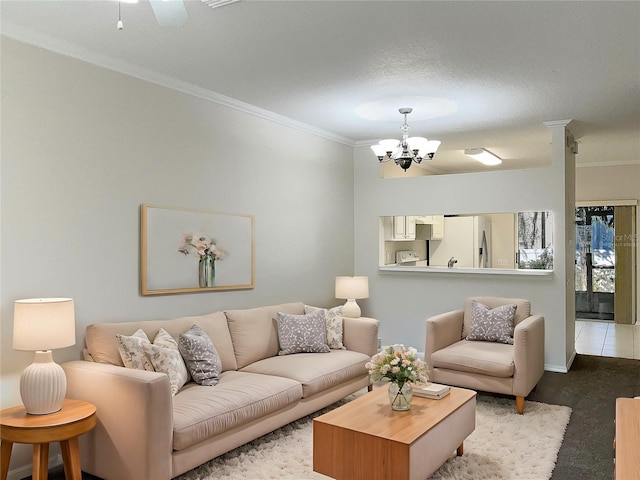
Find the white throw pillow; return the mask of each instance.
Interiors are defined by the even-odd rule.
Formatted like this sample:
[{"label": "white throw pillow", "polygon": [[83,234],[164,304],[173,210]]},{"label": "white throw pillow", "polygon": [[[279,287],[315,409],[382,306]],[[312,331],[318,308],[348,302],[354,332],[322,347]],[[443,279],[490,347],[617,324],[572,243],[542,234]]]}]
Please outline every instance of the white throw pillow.
[{"label": "white throw pillow", "polygon": [[322,308],[305,305],[305,314],[314,313],[320,310],[324,311],[326,327],[327,344],[330,349],[346,349],[343,344],[343,328],[342,305],[333,308],[329,310]]},{"label": "white throw pillow", "polygon": [[189,373],[179,350],[178,343],[165,330],[161,328],[155,338],[153,345],[149,343],[143,345],[144,352],[149,359],[155,371],[167,374],[170,381],[172,395],[175,395],[189,380]]},{"label": "white throw pillow", "polygon": [[144,331],[142,329],[138,329],[133,335],[127,336],[119,334],[116,334],[117,347],[124,365],[125,367],[135,369],[154,371],[154,369],[144,352],[143,345],[151,343]]}]

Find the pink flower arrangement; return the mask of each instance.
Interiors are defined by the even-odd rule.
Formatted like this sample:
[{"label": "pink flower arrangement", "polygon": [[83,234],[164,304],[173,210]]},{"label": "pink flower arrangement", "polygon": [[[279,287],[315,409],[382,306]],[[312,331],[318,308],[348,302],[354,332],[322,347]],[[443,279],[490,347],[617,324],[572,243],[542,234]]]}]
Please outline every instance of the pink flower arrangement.
[{"label": "pink flower arrangement", "polygon": [[417,358],[417,350],[414,348],[405,349],[404,345],[395,345],[384,347],[382,351],[373,356],[369,362],[365,365],[374,381],[385,381],[397,383],[400,388],[407,382],[411,383],[428,381],[428,370],[425,362]]},{"label": "pink flower arrangement", "polygon": [[207,256],[212,256],[214,260],[223,259],[227,252],[217,246],[215,242],[212,238],[192,233],[188,233],[183,235],[182,243],[178,249],[179,252],[188,255],[193,251],[198,254],[201,258]]}]

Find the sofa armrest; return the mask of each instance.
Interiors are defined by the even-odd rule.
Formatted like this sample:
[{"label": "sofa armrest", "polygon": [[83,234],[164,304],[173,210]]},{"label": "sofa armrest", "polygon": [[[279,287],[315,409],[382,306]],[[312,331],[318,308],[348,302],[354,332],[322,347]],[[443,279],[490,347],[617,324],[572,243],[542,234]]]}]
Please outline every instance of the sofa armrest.
[{"label": "sofa armrest", "polygon": [[130,369],[115,365],[83,361],[72,361],[62,364],[67,380],[67,397],[86,401],[95,405],[97,409],[97,423],[94,429],[81,437],[81,458],[83,470],[106,480],[167,480],[171,479],[172,425],[172,399],[168,376],[161,373]]},{"label": "sofa armrest", "polygon": [[514,329],[514,364],[515,366],[513,394],[518,396],[526,397],[539,381],[544,372],[544,344],[545,340],[544,317],[535,315],[537,316],[531,316],[520,322]]},{"label": "sofa armrest", "polygon": [[444,313],[426,319],[425,360],[430,369],[432,365],[431,355],[437,351],[461,340],[464,312],[462,309]]},{"label": "sofa armrest", "polygon": [[355,318],[343,317],[343,344],[348,350],[355,351],[371,356],[377,353],[379,321],[375,319],[364,317]]}]

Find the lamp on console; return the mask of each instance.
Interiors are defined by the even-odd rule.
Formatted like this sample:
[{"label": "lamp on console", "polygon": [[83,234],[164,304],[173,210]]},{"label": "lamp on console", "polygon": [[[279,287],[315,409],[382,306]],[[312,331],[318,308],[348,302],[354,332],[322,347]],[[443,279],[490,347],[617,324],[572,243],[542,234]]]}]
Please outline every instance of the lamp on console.
[{"label": "lamp on console", "polygon": [[75,319],[73,298],[36,298],[15,301],[14,312],[13,349],[18,350],[35,351],[34,362],[23,371],[20,380],[20,392],[23,403],[28,414],[39,415],[56,412],[61,409],[66,392],[67,383],[63,369],[53,361],[52,349],[68,347],[75,344]]},{"label": "lamp on console", "polygon": [[356,299],[369,298],[368,277],[366,276],[355,276],[353,277],[343,276],[336,277],[335,290],[335,298],[347,299],[347,301],[343,307],[342,314],[345,317],[358,318],[361,314],[361,310],[356,301]]}]

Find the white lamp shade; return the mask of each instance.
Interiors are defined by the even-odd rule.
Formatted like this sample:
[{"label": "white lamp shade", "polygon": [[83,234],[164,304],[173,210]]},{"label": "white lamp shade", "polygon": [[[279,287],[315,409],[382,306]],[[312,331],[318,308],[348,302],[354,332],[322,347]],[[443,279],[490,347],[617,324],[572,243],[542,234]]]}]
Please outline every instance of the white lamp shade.
[{"label": "white lamp shade", "polygon": [[409,137],[407,140],[408,145],[411,150],[423,150],[427,148],[428,141],[426,138],[422,137]]},{"label": "white lamp shade", "polygon": [[336,277],[335,290],[335,297],[342,299],[361,299],[369,297],[368,276],[353,276],[355,277],[342,276]]},{"label": "white lamp shade", "polygon": [[385,156],[387,151],[384,146],[383,146],[379,144],[375,144],[377,145],[372,145],[371,148],[374,152],[376,156],[380,157],[384,157]]},{"label": "white lamp shade", "polygon": [[425,149],[427,153],[435,153],[438,149],[441,143],[441,141],[435,140],[431,140],[426,143]]},{"label": "white lamp shade", "polygon": [[14,308],[14,319],[13,348],[17,350],[40,351],[67,347],[75,344],[75,325],[74,302],[71,298],[38,298],[19,300],[15,301]]},{"label": "white lamp shade", "polygon": [[395,139],[384,139],[379,142],[379,143],[385,150],[387,152],[391,151],[392,152],[399,146],[400,142],[399,140]]}]

